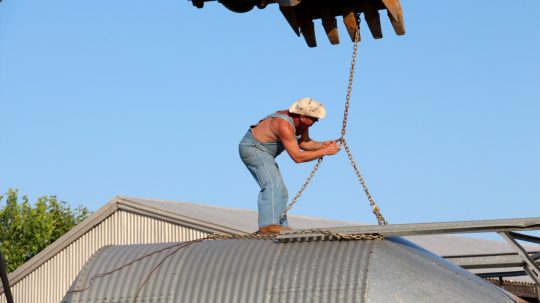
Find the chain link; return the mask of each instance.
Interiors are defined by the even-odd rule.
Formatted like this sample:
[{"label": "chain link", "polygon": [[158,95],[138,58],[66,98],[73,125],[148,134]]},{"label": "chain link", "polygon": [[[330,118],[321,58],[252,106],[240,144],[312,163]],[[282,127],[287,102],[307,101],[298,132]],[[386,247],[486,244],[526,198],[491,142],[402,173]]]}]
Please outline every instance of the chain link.
[{"label": "chain link", "polygon": [[206,240],[243,240],[247,239],[258,240],[276,240],[278,235],[294,236],[298,237],[305,236],[312,236],[315,234],[320,234],[328,238],[328,240],[340,240],[345,241],[366,240],[364,241],[373,240],[382,240],[385,238],[381,235],[376,233],[368,234],[347,234],[339,233],[327,230],[317,229],[313,229],[309,230],[293,231],[288,231],[282,234],[261,234],[255,233],[249,234],[235,235],[220,233],[214,233],[202,238],[194,241],[200,242]]},{"label": "chain link", "polygon": [[360,182],[367,197],[371,207],[374,215],[375,215],[379,225],[387,225],[388,223],[381,213],[379,208],[371,195],[367,186],[353,158],[353,156],[344,138],[343,137],[342,143],[350,161],[359,181]]},{"label": "chain link", "polygon": [[[373,212],[377,220],[379,225],[386,225],[388,223],[381,213],[379,208],[372,197],[366,184],[354,160],[351,152],[345,141],[345,137],[349,112],[350,103],[356,63],[356,61],[358,50],[358,43],[360,39],[359,24],[359,17],[357,14],[357,25],[355,35],[352,58],[351,62],[346,97],[341,132],[341,137],[337,140],[343,145],[355,172],[366,194]],[[313,178],[321,163],[323,158],[321,156],[318,160],[307,179],[291,202],[283,211],[279,219],[280,224],[284,224],[288,212],[298,200]]]},{"label": "chain link", "polygon": [[352,86],[353,84],[356,61],[358,50],[358,43],[360,39],[359,23],[359,15],[356,15],[357,23],[355,35],[355,39],[354,43],[350,69],[346,97],[346,102],[345,102],[343,118],[342,125],[340,141],[343,141],[345,136],[348,118],[350,103],[350,99],[352,91]]},{"label": "chain link", "polygon": [[311,181],[311,180],[315,175],[319,167],[323,160],[323,157],[320,157],[317,162],[313,168],[310,174],[300,189],[291,202],[283,211],[281,215],[279,220],[280,224],[282,224],[286,221],[287,213],[293,206],[298,200]]}]

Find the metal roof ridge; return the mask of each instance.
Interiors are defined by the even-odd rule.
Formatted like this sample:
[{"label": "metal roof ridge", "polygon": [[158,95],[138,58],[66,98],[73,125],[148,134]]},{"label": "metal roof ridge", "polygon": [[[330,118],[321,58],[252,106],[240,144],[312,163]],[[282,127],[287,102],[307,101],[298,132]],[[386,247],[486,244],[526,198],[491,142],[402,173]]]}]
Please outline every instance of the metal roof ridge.
[{"label": "metal roof ridge", "polygon": [[[235,234],[240,234],[238,235],[249,233],[249,231],[247,231],[231,228],[214,222],[193,218],[179,214],[175,212],[165,210],[150,204],[144,204],[137,201],[133,200],[128,197],[118,196],[118,209],[121,210],[154,218],[177,224],[181,223],[182,224],[192,228],[211,233],[217,232],[221,232]],[[196,206],[198,204],[192,204]]]},{"label": "metal roof ridge", "polygon": [[129,196],[116,196],[121,200],[130,202],[139,203],[138,201],[144,201],[164,203],[180,204],[187,205],[195,207],[200,207],[218,209],[227,210],[231,210],[244,212],[255,213],[258,211],[254,209],[249,209],[234,207],[224,206],[218,205],[202,204],[198,202],[192,202],[172,200],[166,200],[154,198],[144,198]]},{"label": "metal roof ridge", "polygon": [[[123,206],[125,205],[138,207],[142,205],[161,212],[172,214],[172,215],[192,219],[191,217],[183,216],[173,211],[165,211],[159,207],[155,207],[151,205],[142,204],[141,201],[178,204],[199,208],[208,209],[239,212],[253,214],[257,215],[257,210],[224,206],[216,205],[200,204],[192,202],[143,198],[124,196],[118,196],[120,203],[120,209],[129,210]],[[291,214],[288,218],[293,218],[314,221],[342,222],[338,219],[331,219],[323,217],[316,217],[307,215]],[[229,231],[234,231],[242,233],[251,233],[251,230],[246,230],[236,229],[213,222],[199,219],[195,219],[195,220],[213,225]],[[341,226],[356,226],[371,225],[363,222],[345,221],[341,221],[345,224]]]}]

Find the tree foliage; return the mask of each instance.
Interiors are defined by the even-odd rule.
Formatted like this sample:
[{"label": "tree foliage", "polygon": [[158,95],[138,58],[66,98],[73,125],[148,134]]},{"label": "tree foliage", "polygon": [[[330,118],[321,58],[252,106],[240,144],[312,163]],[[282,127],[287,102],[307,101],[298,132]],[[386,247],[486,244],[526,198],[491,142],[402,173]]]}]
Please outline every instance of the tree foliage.
[{"label": "tree foliage", "polygon": [[8,271],[11,272],[37,254],[42,250],[64,234],[77,224],[86,218],[90,213],[88,209],[80,206],[73,210],[65,201],[59,201],[56,196],[45,196],[41,197],[33,204],[29,203],[29,198],[25,195],[19,197],[17,190],[9,189],[5,196],[0,196],[0,248],[5,260]]}]

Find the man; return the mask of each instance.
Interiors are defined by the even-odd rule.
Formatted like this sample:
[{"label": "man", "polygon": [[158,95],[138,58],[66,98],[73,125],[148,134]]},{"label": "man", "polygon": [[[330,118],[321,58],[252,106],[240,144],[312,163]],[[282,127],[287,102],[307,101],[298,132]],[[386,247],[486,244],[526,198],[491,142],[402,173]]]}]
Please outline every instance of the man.
[{"label": "man", "polygon": [[287,190],[275,159],[284,149],[296,163],[308,162],[329,155],[335,155],[340,149],[340,145],[334,140],[319,142],[312,140],[309,135],[309,128],[320,119],[324,118],[327,112],[321,103],[310,98],[302,98],[293,103],[288,110],[281,110],[264,118],[256,124],[252,125],[240,143],[239,148],[240,157],[261,188],[258,198],[258,210],[259,216],[258,221],[260,234],[274,234],[290,229],[286,220],[280,224],[280,217],[287,204],[288,198]]}]

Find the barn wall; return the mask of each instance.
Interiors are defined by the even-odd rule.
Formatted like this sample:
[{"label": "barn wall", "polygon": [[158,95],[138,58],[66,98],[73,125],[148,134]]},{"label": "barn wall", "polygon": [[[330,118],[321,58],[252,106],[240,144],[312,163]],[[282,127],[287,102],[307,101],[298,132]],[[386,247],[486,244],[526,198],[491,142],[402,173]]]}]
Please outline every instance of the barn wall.
[{"label": "barn wall", "polygon": [[[25,277],[12,286],[14,301],[18,303],[58,303],[63,297],[81,269],[91,256],[100,248],[107,245],[116,245],[187,241],[204,237],[207,233],[190,228],[119,210],[114,213],[68,246]],[[0,297],[0,302],[7,302],[3,293]]]}]

